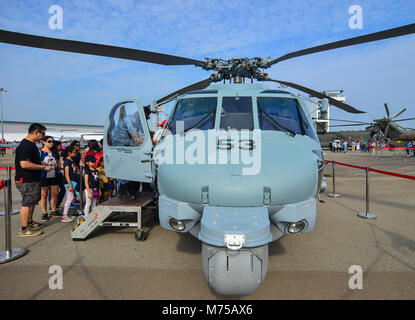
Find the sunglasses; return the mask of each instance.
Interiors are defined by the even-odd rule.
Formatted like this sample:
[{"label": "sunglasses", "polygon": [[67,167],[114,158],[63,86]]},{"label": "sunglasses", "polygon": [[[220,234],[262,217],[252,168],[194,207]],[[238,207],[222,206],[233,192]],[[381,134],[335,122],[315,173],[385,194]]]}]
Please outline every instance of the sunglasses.
[{"label": "sunglasses", "polygon": [[49,140],[45,142],[49,143],[53,143],[55,141],[51,140]]}]

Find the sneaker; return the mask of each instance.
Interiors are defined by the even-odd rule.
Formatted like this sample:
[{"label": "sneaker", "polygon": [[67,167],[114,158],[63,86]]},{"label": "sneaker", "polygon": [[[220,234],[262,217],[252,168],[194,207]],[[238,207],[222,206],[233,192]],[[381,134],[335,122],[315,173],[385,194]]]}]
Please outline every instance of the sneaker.
[{"label": "sneaker", "polygon": [[52,211],[50,215],[53,216],[57,217],[62,216],[63,216],[63,214],[57,211],[54,211],[53,213]]},{"label": "sneaker", "polygon": [[32,222],[28,224],[27,228],[29,228],[33,230],[36,230],[40,228],[41,224],[37,222],[33,221]]},{"label": "sneaker", "polygon": [[41,222],[42,221],[43,222],[47,222],[49,219],[49,217],[47,213],[46,214],[42,214]]},{"label": "sneaker", "polygon": [[73,201],[70,205],[70,208],[75,208],[79,205],[73,203]]},{"label": "sneaker", "polygon": [[67,223],[68,222],[72,222],[74,219],[71,217],[67,216],[63,216],[61,220],[61,222]]},{"label": "sneaker", "polygon": [[73,200],[72,203],[76,204],[80,204],[80,200]]},{"label": "sneaker", "polygon": [[32,237],[37,236],[43,233],[42,231],[38,230],[34,230],[28,227],[24,230],[24,231],[20,229],[19,232],[19,237]]}]

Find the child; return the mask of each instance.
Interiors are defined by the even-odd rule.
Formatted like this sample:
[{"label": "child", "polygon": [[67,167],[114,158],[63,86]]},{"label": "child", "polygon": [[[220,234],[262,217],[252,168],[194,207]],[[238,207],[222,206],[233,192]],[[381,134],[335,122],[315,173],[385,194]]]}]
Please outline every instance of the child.
[{"label": "child", "polygon": [[64,206],[63,216],[60,222],[72,222],[73,218],[68,216],[68,212],[72,201],[74,199],[76,186],[79,185],[79,174],[77,176],[74,162],[74,158],[78,152],[74,146],[69,146],[67,149],[67,157],[64,162],[64,172],[65,180],[66,198]]},{"label": "child", "polygon": [[112,197],[113,189],[114,191],[115,187],[114,179],[106,177],[105,174],[105,170],[103,158],[100,158],[99,161],[97,169],[99,174],[100,193],[99,198],[101,202],[109,200],[110,197]]},{"label": "child", "polygon": [[96,160],[95,155],[89,155],[85,157],[85,163],[86,165],[84,177],[85,183],[85,197],[86,201],[84,211],[85,218],[89,212],[95,208],[98,197],[98,186],[99,188],[98,171],[94,168]]}]

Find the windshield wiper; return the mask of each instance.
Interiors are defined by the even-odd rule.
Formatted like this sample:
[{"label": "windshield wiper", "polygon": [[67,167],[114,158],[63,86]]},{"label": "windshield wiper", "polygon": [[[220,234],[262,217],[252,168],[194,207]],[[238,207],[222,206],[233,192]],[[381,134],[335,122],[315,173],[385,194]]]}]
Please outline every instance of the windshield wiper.
[{"label": "windshield wiper", "polygon": [[216,110],[213,110],[207,114],[199,121],[194,125],[186,129],[182,132],[182,134],[186,133],[188,131],[197,127],[206,120],[208,120],[208,118],[212,113],[214,116]]},{"label": "windshield wiper", "polygon": [[260,107],[259,106],[259,110],[260,112],[265,114],[268,118],[265,119],[272,122],[271,123],[275,126],[273,127],[277,126],[289,132],[292,136],[293,137],[295,137],[296,134],[295,131],[292,130],[282,125],[266,112]]}]

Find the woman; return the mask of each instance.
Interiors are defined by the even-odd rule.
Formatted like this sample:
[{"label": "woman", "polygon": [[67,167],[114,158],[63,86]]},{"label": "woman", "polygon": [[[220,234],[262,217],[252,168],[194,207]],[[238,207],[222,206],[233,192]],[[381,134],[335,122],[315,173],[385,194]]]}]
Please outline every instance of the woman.
[{"label": "woman", "polygon": [[56,211],[59,191],[59,183],[57,177],[57,168],[60,167],[60,159],[59,161],[52,151],[54,145],[54,141],[53,137],[49,136],[44,136],[43,141],[43,147],[40,151],[40,157],[42,164],[53,168],[49,171],[41,170],[41,179],[40,183],[41,187],[41,197],[40,204],[42,212],[42,221],[45,222],[49,220],[47,209],[47,200],[49,192],[51,196],[51,215],[57,215]]}]

